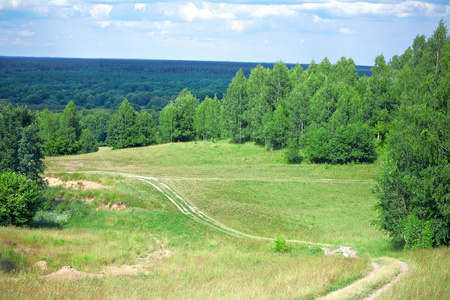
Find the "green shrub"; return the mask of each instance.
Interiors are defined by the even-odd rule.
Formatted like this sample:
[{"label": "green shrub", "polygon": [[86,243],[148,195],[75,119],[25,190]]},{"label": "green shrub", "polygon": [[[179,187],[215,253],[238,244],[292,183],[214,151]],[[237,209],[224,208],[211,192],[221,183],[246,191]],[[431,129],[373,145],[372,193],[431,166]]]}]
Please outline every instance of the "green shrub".
[{"label": "green shrub", "polygon": [[303,161],[303,157],[300,155],[298,143],[294,140],[290,140],[288,143],[288,146],[285,153],[285,158],[288,164],[299,164]]},{"label": "green shrub", "polygon": [[277,235],[273,242],[272,251],[274,252],[285,253],[289,251],[286,241],[283,237]]},{"label": "green shrub", "polygon": [[0,226],[4,226],[13,225],[18,226],[28,224],[35,214],[35,213],[42,198],[42,193],[35,182],[29,180],[22,175],[11,172],[8,172],[0,174]]},{"label": "green shrub", "polygon": [[427,248],[431,248],[433,245],[433,237],[434,233],[431,227],[431,221],[426,221],[420,220],[416,215],[410,214],[407,219],[403,223],[403,234],[405,241],[405,248],[410,249]]}]

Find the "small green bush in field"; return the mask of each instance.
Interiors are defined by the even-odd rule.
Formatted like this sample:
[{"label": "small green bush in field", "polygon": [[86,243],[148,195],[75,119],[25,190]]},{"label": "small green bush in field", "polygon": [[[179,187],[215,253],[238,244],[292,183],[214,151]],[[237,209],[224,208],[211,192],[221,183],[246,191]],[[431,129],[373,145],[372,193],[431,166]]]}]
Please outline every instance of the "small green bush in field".
[{"label": "small green bush in field", "polygon": [[272,247],[272,251],[275,252],[284,253],[289,251],[286,241],[283,237],[279,236],[277,236],[274,240],[273,246]]},{"label": "small green bush in field", "polygon": [[34,216],[42,197],[42,193],[35,182],[28,180],[25,176],[11,172],[8,172],[0,174],[0,226],[4,226],[13,225],[18,226],[27,224]]}]

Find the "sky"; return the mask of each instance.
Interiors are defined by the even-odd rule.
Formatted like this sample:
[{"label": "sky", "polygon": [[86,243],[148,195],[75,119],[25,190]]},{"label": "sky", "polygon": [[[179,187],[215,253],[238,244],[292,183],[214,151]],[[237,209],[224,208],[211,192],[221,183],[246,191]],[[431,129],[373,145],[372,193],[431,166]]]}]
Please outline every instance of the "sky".
[{"label": "sky", "polygon": [[148,1],[108,0],[0,0],[0,56],[157,59],[252,62],[275,62],[281,60],[286,63],[310,63],[313,59],[317,64],[326,57],[333,63],[343,57],[352,58],[357,65],[372,65],[376,56],[382,54],[389,60],[394,55],[400,55],[410,46],[417,35],[431,36],[442,18],[450,26],[450,1],[424,1],[398,0],[374,1],[370,0],[352,1],[341,0],[269,1],[230,0],[226,1]]}]

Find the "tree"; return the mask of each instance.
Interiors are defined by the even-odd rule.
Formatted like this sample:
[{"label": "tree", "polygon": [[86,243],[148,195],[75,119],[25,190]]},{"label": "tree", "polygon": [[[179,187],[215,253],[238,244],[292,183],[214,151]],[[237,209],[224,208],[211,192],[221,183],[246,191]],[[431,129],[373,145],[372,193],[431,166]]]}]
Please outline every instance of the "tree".
[{"label": "tree", "polygon": [[111,115],[102,111],[98,111],[94,113],[91,113],[81,118],[80,123],[83,129],[89,129],[99,144],[100,143],[104,143],[107,137],[108,125]]},{"label": "tree", "polygon": [[86,153],[97,152],[99,148],[98,149],[98,145],[97,141],[89,129],[84,129],[82,132],[80,139],[81,143],[81,146],[80,153]]},{"label": "tree", "polygon": [[60,118],[60,131],[63,136],[67,137],[70,144],[74,144],[79,141],[82,132],[82,128],[80,124],[80,120],[81,116],[77,112],[76,106],[72,100],[66,106]]},{"label": "tree", "polygon": [[39,136],[44,143],[48,142],[53,134],[59,129],[59,114],[52,113],[52,112],[47,109],[46,109],[38,113],[37,114],[37,121],[39,125]]},{"label": "tree", "polygon": [[156,128],[152,115],[147,112],[142,112],[137,115],[137,122],[139,141],[138,143],[142,146],[146,146],[154,144],[156,141]]},{"label": "tree", "polygon": [[170,103],[166,106],[164,108],[161,112],[159,119],[159,129],[162,141],[160,142],[173,142],[176,135],[179,135],[176,133],[177,129],[177,123],[175,107],[173,103],[174,102]]},{"label": "tree", "polygon": [[[433,245],[450,244],[450,159],[449,155],[450,143],[450,42],[445,25],[442,20],[433,35],[425,43],[422,37],[415,38],[413,46],[414,52],[413,60],[412,77],[414,88],[404,91],[400,111],[397,121],[393,123],[387,144],[388,154],[383,166],[375,191],[379,201],[376,207],[380,215],[375,223],[393,236],[403,237],[408,246],[414,246],[415,241],[421,242],[431,232]],[[411,227],[416,227],[415,238],[411,240]]]},{"label": "tree", "polygon": [[21,138],[19,142],[18,148],[19,164],[18,169],[18,173],[19,173],[34,181],[40,185],[44,185],[44,182],[40,175],[44,172],[45,166],[42,160],[44,157],[42,150],[41,141],[38,135],[38,129],[37,124],[33,123],[23,129]]},{"label": "tree", "polygon": [[248,103],[247,90],[246,92],[247,81],[241,68],[236,74],[229,86],[226,94],[223,100],[222,115],[222,126],[223,130],[227,136],[231,137],[232,141],[242,143],[248,136],[247,127],[248,129],[248,120],[247,115]]},{"label": "tree", "polygon": [[175,141],[179,141],[184,142],[193,140],[195,137],[195,131],[194,122],[195,116],[199,103],[198,99],[189,92],[186,87],[179,95],[175,101],[174,106],[176,114],[176,122],[177,130],[173,131],[177,134],[174,137]]},{"label": "tree", "polygon": [[17,106],[15,107],[10,104],[0,101],[0,172],[13,172],[20,173],[32,180],[36,180],[39,184],[43,184],[41,176],[44,169],[44,165],[42,161],[44,157],[38,132],[35,115],[28,108]]},{"label": "tree", "polygon": [[220,136],[221,132],[220,120],[221,110],[222,107],[220,101],[217,97],[217,95],[215,95],[215,97],[211,100],[206,112],[206,124],[207,132],[208,136],[214,139],[215,142]]},{"label": "tree", "polygon": [[292,88],[291,77],[290,79],[289,71],[285,64],[281,60],[274,65],[272,72],[271,70],[268,80],[269,94],[270,99],[269,104],[273,107],[273,111],[282,98],[283,99],[288,95]]},{"label": "tree", "polygon": [[265,69],[262,65],[258,65],[256,68],[252,69],[250,76],[247,82],[246,90],[248,98],[248,123],[250,137],[256,142],[260,144],[264,144],[263,122],[263,118],[266,113],[272,111],[272,107],[269,104],[269,88],[267,84],[270,74],[270,69]]},{"label": "tree", "polygon": [[127,99],[123,99],[122,103],[118,109],[111,118],[108,129],[108,133],[106,143],[114,149],[117,149],[130,147],[134,147],[139,145],[138,140],[139,131],[138,127],[136,123],[136,113],[133,107],[129,103]]}]

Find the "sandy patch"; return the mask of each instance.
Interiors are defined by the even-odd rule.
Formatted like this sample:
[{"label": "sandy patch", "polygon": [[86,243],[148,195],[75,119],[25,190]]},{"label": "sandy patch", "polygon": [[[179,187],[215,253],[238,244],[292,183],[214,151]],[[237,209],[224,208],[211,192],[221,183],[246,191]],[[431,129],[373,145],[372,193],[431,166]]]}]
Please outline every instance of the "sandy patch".
[{"label": "sandy patch", "polygon": [[69,266],[64,266],[58,271],[41,277],[41,278],[46,279],[58,279],[69,280],[73,280],[85,277],[94,278],[101,278],[105,276],[102,274],[97,274],[81,272],[76,270]]},{"label": "sandy patch", "polygon": [[351,247],[348,247],[342,246],[337,249],[323,248],[321,249],[324,250],[326,256],[327,255],[342,255],[345,257],[357,257],[357,251],[355,250],[351,250]]},{"label": "sandy patch", "polygon": [[75,189],[88,190],[92,190],[104,188],[111,188],[108,186],[106,186],[99,183],[85,180],[69,181],[63,181],[58,178],[48,177],[44,179],[48,180],[49,186],[62,186],[65,188]]}]

